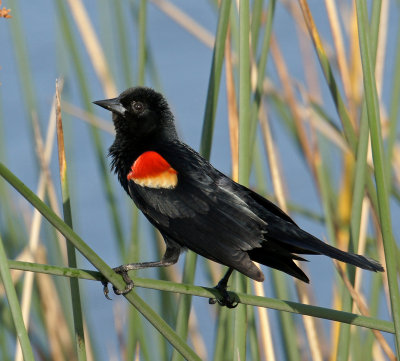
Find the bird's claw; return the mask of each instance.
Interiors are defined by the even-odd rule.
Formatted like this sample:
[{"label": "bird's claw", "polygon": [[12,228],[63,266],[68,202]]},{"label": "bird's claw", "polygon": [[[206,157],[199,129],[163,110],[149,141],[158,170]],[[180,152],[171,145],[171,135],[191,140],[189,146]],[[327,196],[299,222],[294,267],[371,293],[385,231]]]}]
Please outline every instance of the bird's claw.
[{"label": "bird's claw", "polygon": [[218,285],[214,288],[220,292],[221,296],[220,298],[210,298],[209,300],[209,304],[215,304],[217,303],[217,301],[220,306],[225,306],[228,308],[233,309],[231,308],[236,308],[239,302],[234,298],[233,299],[227,291],[227,286],[218,284]]},{"label": "bird's claw", "polygon": [[105,299],[112,300],[109,296],[108,281],[102,281],[103,286],[103,290],[104,296],[107,298]]},{"label": "bird's claw", "polygon": [[[113,290],[116,295],[124,295],[130,292],[134,287],[134,283],[130,277],[128,275],[128,271],[120,267],[114,268],[114,271],[122,276],[123,279],[126,284],[125,288],[122,290],[117,289],[114,285]],[[102,281],[103,287],[103,292],[105,296],[108,300],[112,300],[109,296],[108,281]]]}]

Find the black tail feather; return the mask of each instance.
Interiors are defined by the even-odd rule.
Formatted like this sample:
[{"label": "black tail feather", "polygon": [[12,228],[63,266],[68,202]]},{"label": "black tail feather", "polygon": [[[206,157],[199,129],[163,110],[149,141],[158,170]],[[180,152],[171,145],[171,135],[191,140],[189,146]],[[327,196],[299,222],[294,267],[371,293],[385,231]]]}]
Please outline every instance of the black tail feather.
[{"label": "black tail feather", "polygon": [[293,260],[306,261],[306,260],[298,256],[289,253],[271,252],[267,249],[263,248],[256,248],[247,252],[250,257],[250,259],[254,261],[264,265],[284,272],[309,284],[309,280],[305,273],[293,262]]},{"label": "black tail feather", "polygon": [[328,244],[323,242],[317,238],[306,232],[296,226],[289,228],[289,233],[279,239],[276,237],[271,237],[273,234],[268,234],[269,239],[267,242],[271,244],[279,244],[279,248],[284,248],[288,252],[304,254],[317,254],[324,255],[349,264],[368,270],[376,272],[383,272],[384,270],[381,264],[377,261],[368,257],[348,252],[343,251]]},{"label": "black tail feather", "polygon": [[381,264],[377,261],[371,258],[361,255],[343,251],[329,245],[325,244],[325,248],[319,253],[327,256],[346,263],[351,264],[360,268],[376,272],[383,272],[384,270]]},{"label": "black tail feather", "polygon": [[294,260],[303,261],[308,261],[296,254],[315,254],[324,255],[337,260],[368,270],[376,272],[383,272],[384,270],[381,264],[377,261],[368,257],[348,252],[343,251],[323,242],[315,237],[301,230],[301,238],[296,236],[295,240],[289,243],[282,239],[278,241],[274,239],[268,233],[269,239],[264,241],[261,248],[255,248],[247,252],[251,260],[272,268],[282,271],[309,284],[309,279],[301,269],[293,262]]}]

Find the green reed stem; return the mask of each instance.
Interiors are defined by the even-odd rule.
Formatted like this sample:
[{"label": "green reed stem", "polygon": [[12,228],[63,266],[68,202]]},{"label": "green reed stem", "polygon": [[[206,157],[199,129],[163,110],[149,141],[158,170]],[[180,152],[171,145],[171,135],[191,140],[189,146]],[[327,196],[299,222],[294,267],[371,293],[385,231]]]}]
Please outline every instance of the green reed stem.
[{"label": "green reed stem", "polygon": [[[53,226],[71,242],[90,263],[102,273],[104,279],[112,284],[119,289],[125,289],[125,284],[120,275],[116,274],[75,232],[45,204],[12,173],[8,169],[4,164],[0,162],[0,175],[8,182],[49,221]],[[133,291],[124,296],[155,328],[188,360],[201,360],[194,352],[172,329],[163,319]]]},{"label": "green reed stem", "polygon": [[[389,333],[394,333],[395,331],[393,322],[383,320],[372,317],[367,317],[352,313],[340,311],[328,308],[271,298],[231,292],[227,292],[241,304],[269,308],[286,312],[311,316],[334,321],[348,323],[354,325],[378,330]],[[27,262],[8,260],[9,269],[16,269],[25,271],[40,272],[57,276],[72,277],[78,277],[82,279],[97,281],[104,280],[104,274],[96,271],[39,264]],[[169,292],[172,292],[207,298],[217,298],[221,296],[218,290],[214,288],[210,288],[168,281],[140,278],[134,277],[135,286]],[[117,283],[121,286],[124,284]]]},{"label": "green reed stem", "polygon": [[375,80],[374,69],[370,45],[367,10],[365,2],[361,0],[356,0],[357,19],[359,30],[360,47],[364,82],[364,87],[371,138],[372,153],[374,162],[374,170],[378,199],[378,206],[380,223],[383,240],[386,262],[392,315],[396,332],[395,335],[397,355],[400,358],[400,299],[396,266],[396,250],[392,232],[391,215],[388,192],[386,183],[387,183],[385,168],[385,157],[382,142],[382,136],[380,124],[379,104]]},{"label": "green reed stem", "polygon": [[[64,137],[61,113],[61,103],[58,85],[58,81],[56,84],[56,97],[57,101],[56,108],[57,135],[58,145],[58,155],[60,174],[61,190],[63,205],[63,215],[65,223],[72,229],[72,217],[69,188],[68,185],[67,164],[64,145]],[[81,299],[78,279],[70,278],[70,282],[72,306],[74,329],[74,333],[76,345],[77,355],[79,361],[86,361],[85,336],[84,337],[83,319]],[[67,242],[67,254],[69,267],[76,268],[77,264],[75,249],[70,242]]]},{"label": "green reed stem", "polygon": [[225,43],[229,20],[231,4],[232,0],[222,0],[220,6],[216,37],[213,52],[211,68],[207,94],[207,98],[202,131],[200,149],[200,154],[207,159],[210,159],[213,128],[214,130],[215,116],[217,107],[224,55]]},{"label": "green reed stem", "polygon": [[10,271],[8,267],[7,257],[4,246],[3,241],[0,234],[0,277],[2,281],[7,299],[10,307],[12,317],[16,331],[20,344],[23,356],[25,361],[34,361],[35,359],[33,353],[32,348],[24,322],[21,309],[18,298],[11,276]]}]

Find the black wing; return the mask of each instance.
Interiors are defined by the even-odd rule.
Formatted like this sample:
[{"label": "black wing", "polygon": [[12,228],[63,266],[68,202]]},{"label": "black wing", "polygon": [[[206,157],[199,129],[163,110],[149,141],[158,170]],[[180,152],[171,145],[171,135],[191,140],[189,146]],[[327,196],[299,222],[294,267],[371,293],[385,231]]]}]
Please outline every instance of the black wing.
[{"label": "black wing", "polygon": [[142,187],[130,181],[128,187],[130,195],[137,205],[150,221],[154,225],[163,233],[182,246],[190,249],[208,258],[227,265],[232,265],[242,261],[242,257],[248,257],[246,251],[256,248],[262,247],[263,233],[267,225],[259,216],[254,213],[240,197],[225,186],[223,179],[228,179],[215,169],[192,149],[181,143],[175,143],[163,149],[157,150],[178,173],[178,185],[173,189],[154,188]]}]

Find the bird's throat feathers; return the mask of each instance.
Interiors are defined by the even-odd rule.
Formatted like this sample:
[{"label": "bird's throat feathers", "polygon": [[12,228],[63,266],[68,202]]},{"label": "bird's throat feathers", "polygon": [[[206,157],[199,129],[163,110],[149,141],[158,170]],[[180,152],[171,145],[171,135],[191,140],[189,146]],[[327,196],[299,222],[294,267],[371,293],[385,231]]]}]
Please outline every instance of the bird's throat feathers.
[{"label": "bird's throat feathers", "polygon": [[136,160],[131,167],[131,170],[127,176],[128,181],[132,181],[141,186],[152,188],[165,188],[170,189],[175,188],[178,182],[177,171],[171,167],[171,165],[158,153],[154,151],[148,151],[141,154]]}]

